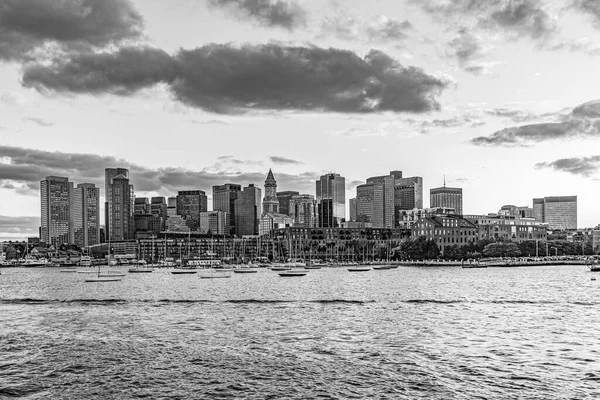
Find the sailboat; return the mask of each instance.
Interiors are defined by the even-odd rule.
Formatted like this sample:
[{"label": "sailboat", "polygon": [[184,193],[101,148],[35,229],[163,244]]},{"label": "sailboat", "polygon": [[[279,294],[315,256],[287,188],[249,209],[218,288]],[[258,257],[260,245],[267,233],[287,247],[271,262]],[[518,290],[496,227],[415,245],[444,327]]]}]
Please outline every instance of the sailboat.
[{"label": "sailboat", "polygon": [[210,262],[211,270],[201,273],[200,276],[201,279],[208,279],[227,278],[231,278],[230,268],[219,268],[219,272],[214,268],[213,255],[214,242],[212,238],[211,239]]},{"label": "sailboat", "polygon": [[85,279],[85,282],[107,282],[120,281],[123,279],[123,275],[119,274],[101,274],[100,267],[99,265],[97,275],[98,276]]}]

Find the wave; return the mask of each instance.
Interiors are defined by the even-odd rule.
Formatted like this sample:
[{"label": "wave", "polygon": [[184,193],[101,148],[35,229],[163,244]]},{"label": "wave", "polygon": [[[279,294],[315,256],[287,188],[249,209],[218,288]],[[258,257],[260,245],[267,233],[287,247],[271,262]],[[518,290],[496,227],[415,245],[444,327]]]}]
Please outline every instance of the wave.
[{"label": "wave", "polygon": [[374,300],[359,300],[337,299],[315,300],[283,300],[261,299],[240,299],[222,300],[190,299],[90,299],[46,299],[24,298],[18,298],[14,299],[0,299],[0,304],[28,304],[32,305],[53,304],[81,304],[104,305],[139,303],[162,304],[191,304],[214,303],[239,304],[275,304],[298,303],[338,304],[359,304],[374,303]]}]

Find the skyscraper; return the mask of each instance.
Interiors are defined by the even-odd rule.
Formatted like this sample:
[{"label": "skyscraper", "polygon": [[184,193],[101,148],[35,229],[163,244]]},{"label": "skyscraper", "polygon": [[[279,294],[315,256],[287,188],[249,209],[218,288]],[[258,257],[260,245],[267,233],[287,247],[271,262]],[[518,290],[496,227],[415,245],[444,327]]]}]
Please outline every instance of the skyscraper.
[{"label": "skyscraper", "polygon": [[236,184],[223,184],[225,185],[214,186],[212,187],[213,195],[213,211],[223,211],[227,213],[228,233],[231,234],[235,234],[235,201],[241,191],[241,186]]},{"label": "skyscraper", "polygon": [[185,191],[179,191],[177,197],[177,214],[184,218],[192,231],[195,231],[199,229],[200,217],[200,212],[207,212],[207,197],[204,191],[200,190],[189,190]]},{"label": "skyscraper", "polygon": [[350,221],[357,221],[357,200],[356,198],[352,198],[349,200],[350,216]]},{"label": "skyscraper", "polygon": [[239,237],[246,235],[258,235],[259,220],[261,208],[261,189],[249,183],[249,186],[244,188],[243,191],[239,192],[234,204],[235,222],[235,234]]},{"label": "skyscraper", "polygon": [[317,221],[316,202],[314,196],[307,194],[303,194],[301,195],[296,195],[291,198],[289,202],[289,215],[294,221],[294,226],[310,228],[317,226]]},{"label": "skyscraper", "polygon": [[41,241],[48,244],[57,245],[72,242],[71,205],[71,199],[73,188],[73,183],[68,181],[66,177],[49,176],[44,180],[40,181],[41,209]]},{"label": "skyscraper", "polygon": [[73,225],[74,244],[83,247],[91,246],[100,243],[100,189],[93,184],[89,183],[83,183],[78,185],[73,191],[71,211],[72,216],[71,220]]},{"label": "skyscraper", "polygon": [[394,228],[395,224],[394,218],[395,212],[395,184],[396,178],[391,172],[390,175],[388,175],[373,177],[367,179],[367,184],[373,186],[373,195],[372,218],[373,227],[384,228]]},{"label": "skyscraper", "polygon": [[461,215],[463,214],[463,205],[462,188],[458,188],[446,187],[445,183],[444,181],[444,186],[436,188],[430,189],[430,208],[444,207],[447,208],[454,208],[456,214]]},{"label": "skyscraper", "polygon": [[265,181],[265,195],[263,201],[263,213],[279,213],[279,201],[277,195],[277,184],[274,177],[271,169],[270,168],[267,177]]},{"label": "skyscraper", "polygon": [[107,240],[114,241],[128,240],[134,238],[134,222],[133,218],[134,200],[134,189],[129,180],[129,170],[122,168],[107,168],[105,171],[105,193],[106,197],[105,202],[106,211],[105,220],[107,236]]},{"label": "skyscraper", "polygon": [[279,203],[279,213],[291,216],[290,203],[291,199],[295,196],[301,195],[296,191],[283,191],[281,192],[277,192],[277,196]]},{"label": "skyscraper", "polygon": [[329,173],[320,177],[316,182],[316,193],[318,212],[318,227],[339,227],[345,219],[345,178],[335,173]]},{"label": "skyscraper", "polygon": [[577,196],[558,196],[554,197],[548,197],[533,199],[534,216],[537,220],[548,224],[548,229],[556,230],[577,229]]}]

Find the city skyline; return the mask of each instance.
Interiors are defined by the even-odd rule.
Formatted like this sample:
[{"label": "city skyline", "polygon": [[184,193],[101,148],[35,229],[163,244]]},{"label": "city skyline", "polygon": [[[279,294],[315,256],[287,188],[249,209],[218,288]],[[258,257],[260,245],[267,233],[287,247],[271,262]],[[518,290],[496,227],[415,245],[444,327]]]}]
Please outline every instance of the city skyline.
[{"label": "city skyline", "polygon": [[[154,0],[90,2],[97,17],[112,22],[99,27],[71,0],[53,8],[28,0],[20,0],[0,11],[0,21],[15,21],[0,28],[0,240],[37,235],[40,211],[39,184],[47,176],[63,176],[76,183],[92,183],[103,189],[102,170],[115,166],[128,168],[138,196],[174,196],[178,190],[204,189],[211,204],[211,187],[229,182],[261,186],[268,168],[276,170],[278,190],[314,194],[314,182],[331,171],[346,177],[346,217],[357,187],[368,179],[397,169],[422,178],[425,197],[447,177],[448,186],[463,188],[465,213],[486,214],[508,204],[531,207],[533,198],[578,195],[578,227],[592,227],[600,224],[600,211],[595,205],[600,157],[595,151],[600,104],[592,81],[600,64],[594,44],[600,37],[600,12],[583,1],[525,1],[481,3],[458,0],[448,1],[381,0],[374,5],[333,3],[310,0],[291,2],[278,14],[266,2],[256,2],[258,9],[250,9],[249,2],[219,1],[166,3]],[[55,21],[66,21],[82,28],[64,36]],[[33,14],[48,18],[49,25],[29,24]],[[219,85],[211,86],[192,72],[198,69]]]}]

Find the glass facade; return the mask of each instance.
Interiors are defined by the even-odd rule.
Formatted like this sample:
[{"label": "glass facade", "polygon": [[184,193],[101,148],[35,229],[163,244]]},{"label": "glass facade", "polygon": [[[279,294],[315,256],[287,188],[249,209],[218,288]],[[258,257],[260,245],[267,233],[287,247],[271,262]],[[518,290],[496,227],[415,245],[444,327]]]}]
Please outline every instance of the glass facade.
[{"label": "glass facade", "polygon": [[41,206],[41,241],[48,244],[57,245],[72,242],[71,205],[71,198],[73,190],[73,184],[65,177],[48,176],[46,179],[40,182]]},{"label": "glass facade", "polygon": [[316,194],[318,209],[318,227],[339,227],[345,219],[346,210],[345,209],[345,178],[336,173],[332,173],[321,176],[316,183]]},{"label": "glass facade", "polygon": [[212,190],[213,194],[213,211],[222,211],[226,212],[228,216],[227,223],[228,227],[227,228],[229,234],[235,234],[235,201],[241,191],[241,186],[236,184],[223,184],[225,185],[213,186]]},{"label": "glass facade", "polygon": [[73,224],[74,242],[77,246],[84,247],[91,246],[100,243],[100,189],[89,183],[77,184],[73,192],[72,219]]},{"label": "glass facade", "polygon": [[239,237],[247,235],[258,235],[258,229],[261,206],[261,189],[251,184],[249,186],[244,188],[242,192],[239,193],[234,205],[235,213],[235,234]]},{"label": "glass facade", "polygon": [[192,231],[195,231],[199,229],[200,219],[200,212],[207,212],[207,197],[204,191],[200,190],[190,190],[186,191],[179,191],[177,197],[177,214],[184,218]]},{"label": "glass facade", "polygon": [[439,207],[450,208],[454,208],[457,215],[463,215],[463,196],[461,188],[441,187],[439,188],[434,188],[430,190],[430,207],[433,208]]}]

